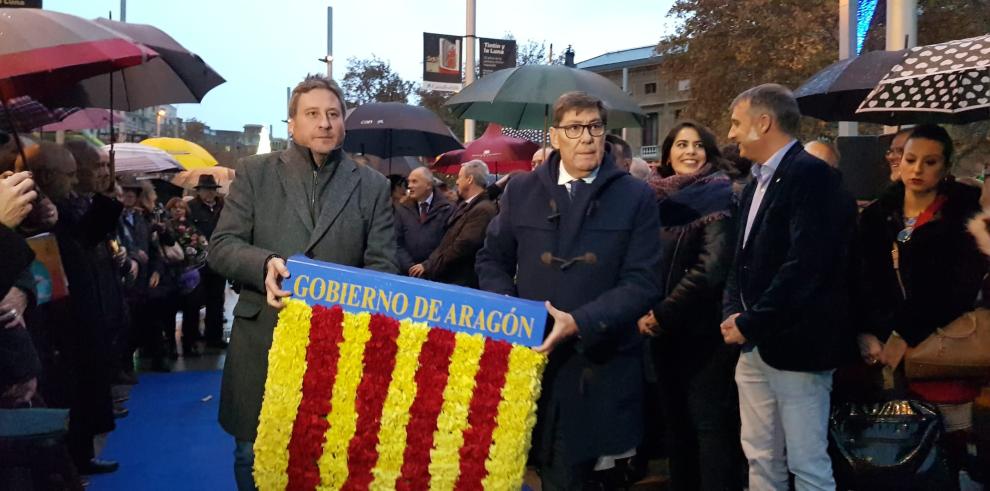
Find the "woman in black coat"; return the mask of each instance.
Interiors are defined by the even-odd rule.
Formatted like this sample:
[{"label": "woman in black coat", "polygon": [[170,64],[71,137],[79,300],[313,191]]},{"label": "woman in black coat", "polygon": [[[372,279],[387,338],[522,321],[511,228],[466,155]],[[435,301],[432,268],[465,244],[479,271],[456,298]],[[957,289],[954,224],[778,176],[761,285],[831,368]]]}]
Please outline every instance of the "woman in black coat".
[{"label": "woman in black coat", "polygon": [[[936,330],[972,309],[987,268],[986,258],[978,251],[974,238],[967,232],[967,223],[979,210],[980,189],[955,182],[949,173],[953,148],[951,139],[943,128],[932,125],[922,125],[914,129],[908,138],[900,166],[900,179],[862,213],[858,234],[859,280],[863,292],[858,307],[860,353],[867,363],[897,367],[908,347],[916,347]],[[961,381],[911,382],[907,388],[917,396],[939,405],[947,428],[950,457],[960,458],[965,451],[965,432],[971,428],[971,406],[966,405],[977,395],[978,386]]]},{"label": "woman in black coat", "polygon": [[722,170],[722,158],[711,131],[698,124],[684,121],[670,131],[662,145],[660,175],[650,181],[657,194],[661,225],[662,257],[658,269],[664,297],[639,323],[641,333],[651,337],[652,359],[656,372],[668,435],[667,439],[672,490],[718,490],[739,488],[740,456],[733,375],[739,349],[724,344],[720,331],[722,293],[732,260],[735,232],[732,181]]}]

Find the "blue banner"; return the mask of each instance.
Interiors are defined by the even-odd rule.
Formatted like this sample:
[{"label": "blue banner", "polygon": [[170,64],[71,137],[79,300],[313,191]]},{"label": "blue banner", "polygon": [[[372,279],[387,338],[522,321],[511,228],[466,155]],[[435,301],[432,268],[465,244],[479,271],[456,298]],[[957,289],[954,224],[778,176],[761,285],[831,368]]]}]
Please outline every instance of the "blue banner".
[{"label": "blue banner", "polygon": [[547,314],[543,303],[495,294],[458,286],[448,285],[414,278],[388,274],[319,261],[297,255],[289,258],[286,264],[292,276],[283,282],[283,288],[292,292],[292,297],[306,301],[309,305],[340,306],[347,311],[381,313],[397,319],[408,319],[457,332],[475,333],[516,344],[533,347],[542,344]]}]

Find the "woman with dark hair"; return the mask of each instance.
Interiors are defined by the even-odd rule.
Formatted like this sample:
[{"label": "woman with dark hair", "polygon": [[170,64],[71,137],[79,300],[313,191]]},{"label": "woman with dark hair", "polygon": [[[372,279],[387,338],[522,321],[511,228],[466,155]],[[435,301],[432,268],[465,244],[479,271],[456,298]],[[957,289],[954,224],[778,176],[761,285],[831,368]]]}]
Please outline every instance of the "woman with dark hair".
[{"label": "woman with dark hair", "polygon": [[720,333],[722,291],[732,262],[734,238],[732,181],[721,169],[724,165],[714,135],[705,127],[693,122],[682,122],[674,127],[663,142],[658,176],[649,181],[657,194],[662,227],[659,231],[663,250],[659,271],[664,297],[639,323],[641,333],[650,336],[652,359],[656,371],[668,434],[671,485],[674,490],[718,490],[739,488],[740,460],[735,389],[733,376],[739,349],[725,344]]},{"label": "woman with dark hair", "polygon": [[[898,367],[908,347],[916,346],[937,330],[972,309],[987,268],[987,262],[966,227],[968,220],[979,211],[980,189],[955,182],[950,172],[953,144],[947,132],[938,125],[922,125],[913,129],[905,144],[898,181],[862,212],[857,239],[860,253],[859,282],[870,297],[861,296],[858,307],[860,353],[867,363]],[[978,393],[978,386],[962,381],[949,380],[934,382],[910,382],[907,387],[911,393],[940,407],[947,432],[945,440],[951,463],[958,465],[965,454],[967,434],[972,428],[972,401]]]}]

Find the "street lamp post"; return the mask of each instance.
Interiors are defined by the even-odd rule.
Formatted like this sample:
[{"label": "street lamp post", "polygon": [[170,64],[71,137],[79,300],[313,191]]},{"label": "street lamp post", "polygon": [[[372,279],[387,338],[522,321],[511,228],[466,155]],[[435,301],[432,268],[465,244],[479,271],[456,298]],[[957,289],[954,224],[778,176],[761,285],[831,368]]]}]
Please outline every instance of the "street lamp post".
[{"label": "street lamp post", "polygon": [[163,108],[159,108],[156,113],[156,137],[161,137],[161,129],[162,119],[166,116],[166,112]]}]

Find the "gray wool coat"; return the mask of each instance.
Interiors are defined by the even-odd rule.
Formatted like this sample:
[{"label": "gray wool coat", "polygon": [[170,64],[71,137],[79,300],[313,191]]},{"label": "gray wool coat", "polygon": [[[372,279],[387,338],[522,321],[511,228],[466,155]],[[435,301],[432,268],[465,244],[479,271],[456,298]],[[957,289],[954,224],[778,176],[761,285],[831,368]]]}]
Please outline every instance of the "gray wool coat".
[{"label": "gray wool coat", "polygon": [[267,360],[278,312],[266,304],[264,282],[265,261],[274,253],[285,258],[298,253],[319,260],[391,273],[397,273],[392,206],[387,178],[368,167],[360,166],[339,150],[331,154],[325,165],[336,166],[321,198],[312,204],[307,198],[307,186],[313,187],[314,178],[312,158],[307,147],[291,144],[286,150],[246,158],[240,163],[211,242],[208,259],[210,267],[225,277],[242,285],[239,299],[233,311],[234,321],[223,374],[219,414],[220,425],[238,440],[251,441],[255,439],[267,372]]}]

